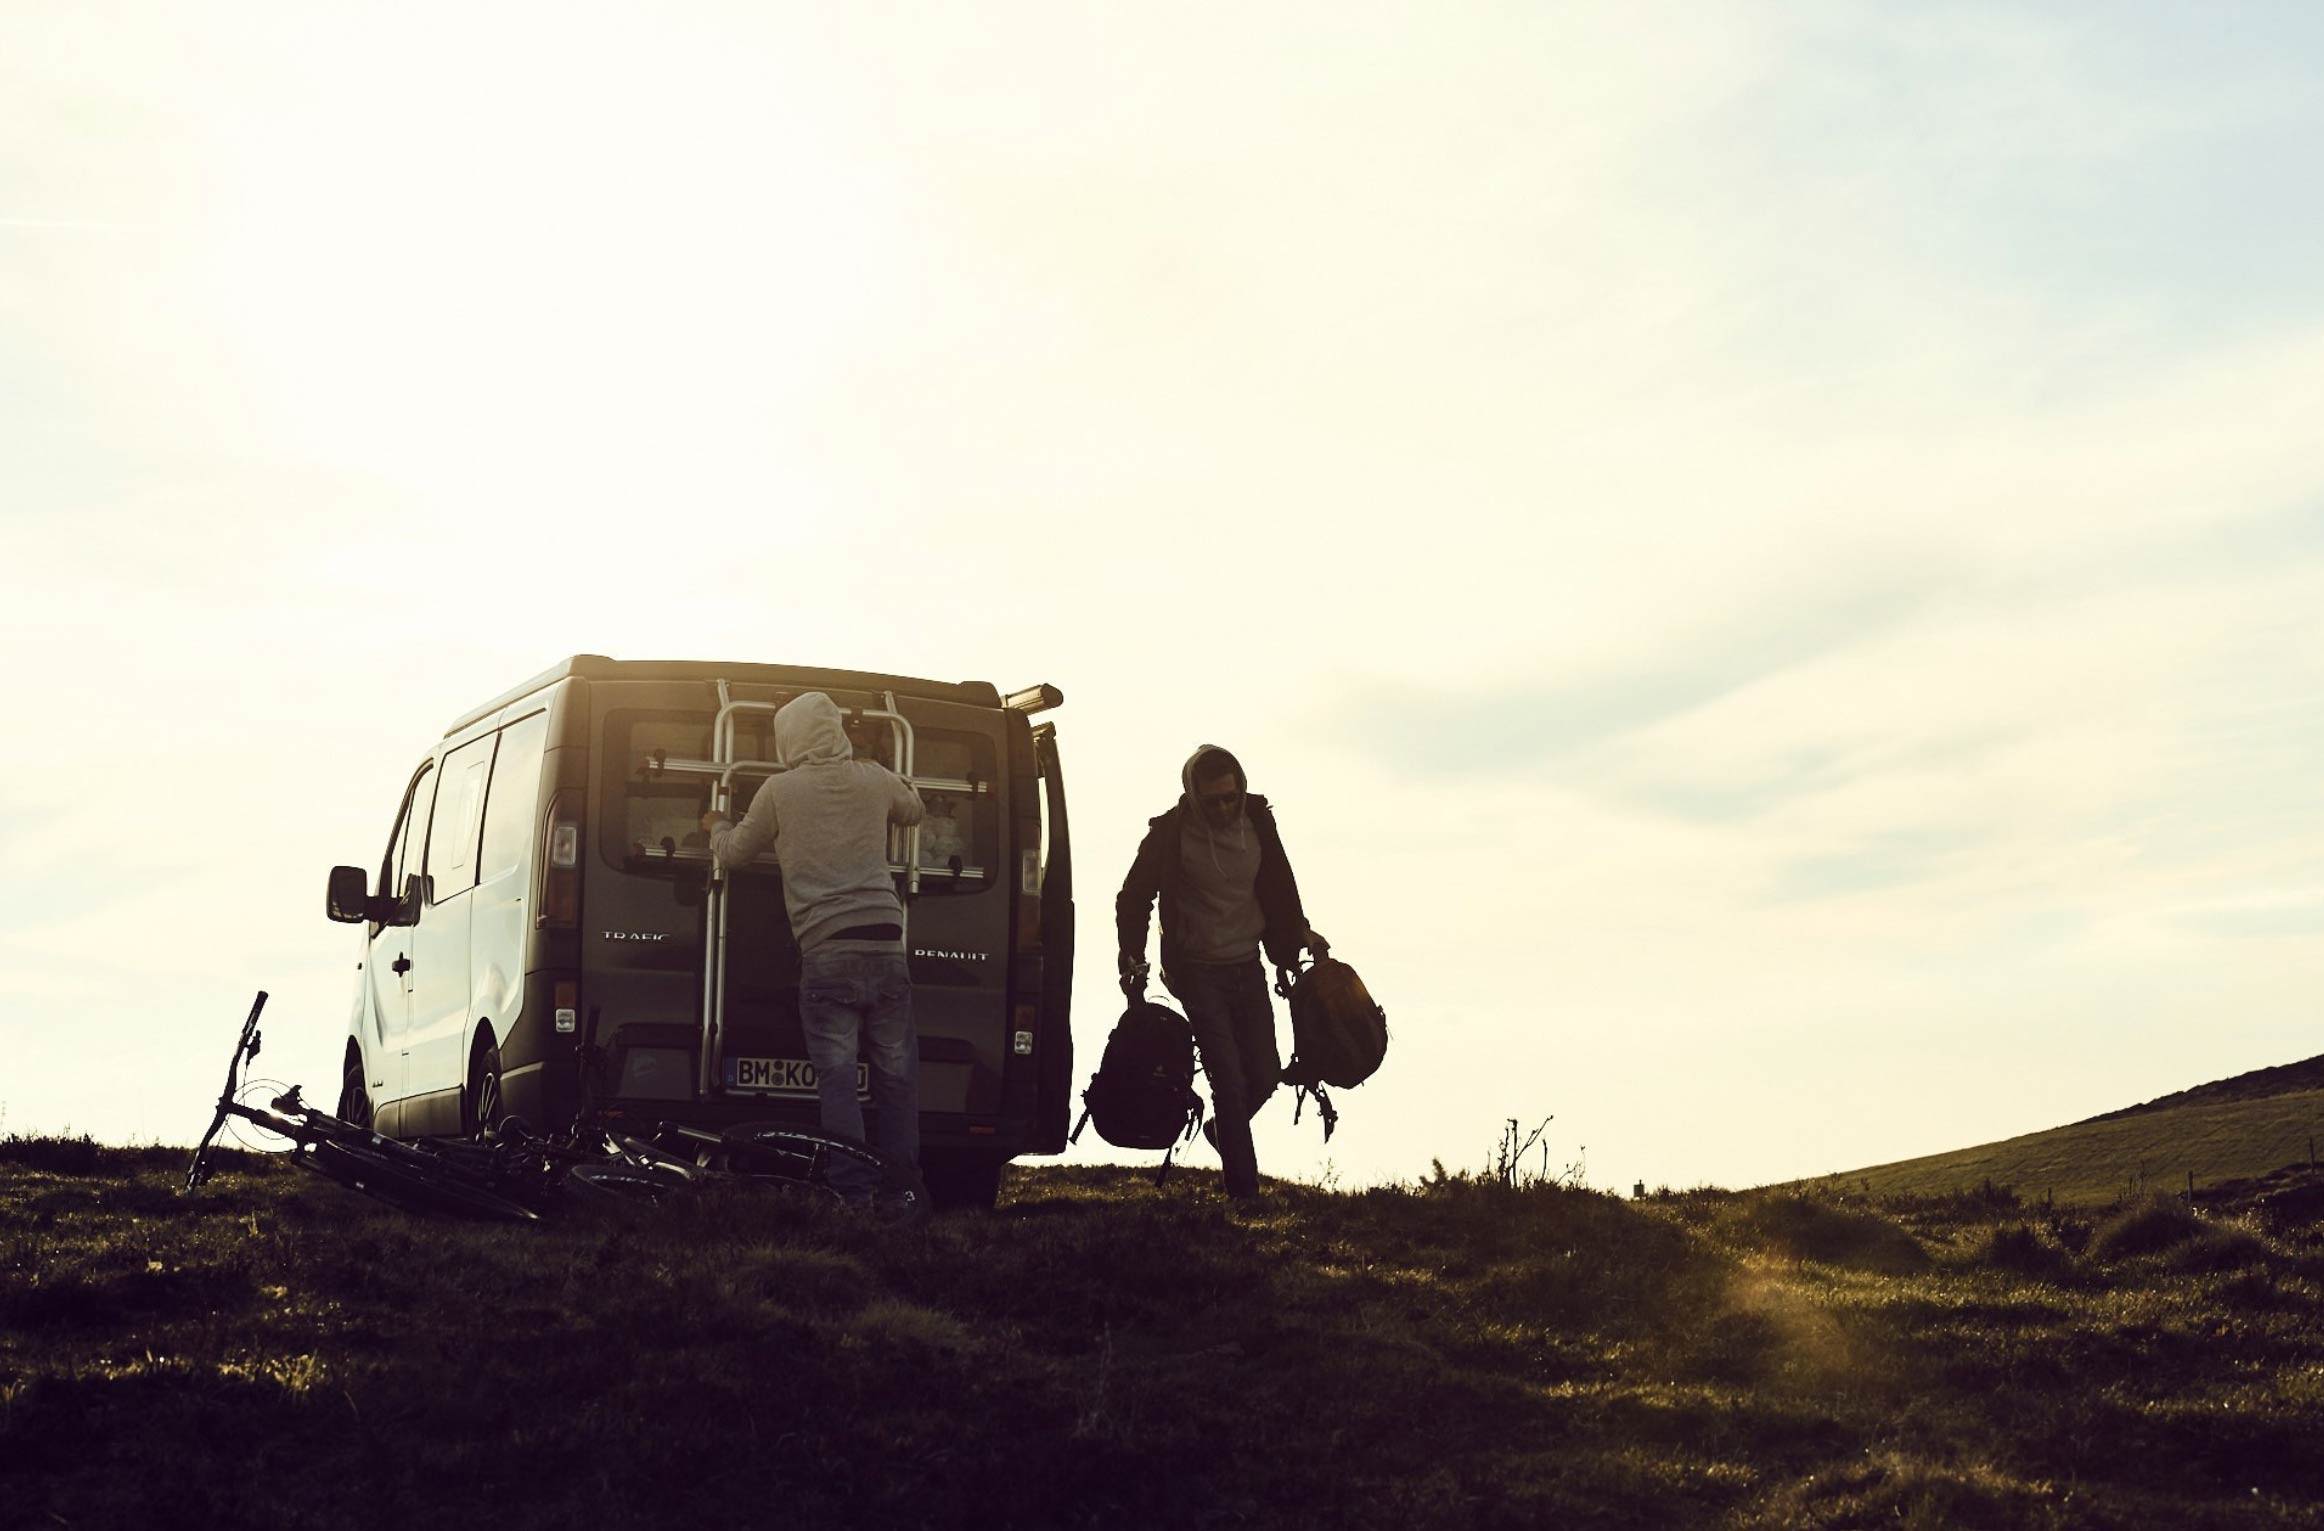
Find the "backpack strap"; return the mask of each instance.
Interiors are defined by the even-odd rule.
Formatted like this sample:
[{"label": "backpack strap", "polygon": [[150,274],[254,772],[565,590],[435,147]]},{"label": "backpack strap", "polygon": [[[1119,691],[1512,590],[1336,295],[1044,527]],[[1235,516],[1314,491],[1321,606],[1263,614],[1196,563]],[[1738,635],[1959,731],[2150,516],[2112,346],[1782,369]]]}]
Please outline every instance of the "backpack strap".
[{"label": "backpack strap", "polygon": [[1069,1135],[1069,1145],[1078,1143],[1078,1139],[1090,1118],[1090,1110],[1087,1104],[1088,1093],[1085,1089],[1084,1096],[1085,1105],[1079,1119]]},{"label": "backpack strap", "polygon": [[1188,1091],[1188,1123],[1183,1133],[1165,1152],[1165,1157],[1158,1169],[1153,1183],[1158,1189],[1163,1185],[1171,1169],[1176,1148],[1192,1140],[1204,1120],[1206,1103],[1198,1093]]},{"label": "backpack strap", "polygon": [[1315,1099],[1324,1128],[1324,1139],[1327,1144],[1335,1131],[1339,1115],[1323,1085],[1319,1083],[1305,1083],[1297,1086],[1294,1097],[1295,1103],[1294,1126],[1299,1122],[1306,1098],[1311,1096]]}]

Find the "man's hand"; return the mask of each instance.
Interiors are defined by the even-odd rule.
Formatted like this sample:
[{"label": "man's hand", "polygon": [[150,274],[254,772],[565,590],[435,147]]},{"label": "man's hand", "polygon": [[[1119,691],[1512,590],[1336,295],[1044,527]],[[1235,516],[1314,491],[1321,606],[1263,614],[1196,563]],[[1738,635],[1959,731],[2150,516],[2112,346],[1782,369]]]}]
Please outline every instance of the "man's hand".
[{"label": "man's hand", "polygon": [[699,823],[701,830],[706,833],[711,832],[717,824],[726,822],[726,814],[713,810],[701,815]]},{"label": "man's hand", "polygon": [[1311,928],[1307,931],[1304,944],[1317,960],[1321,960],[1328,956],[1330,948],[1328,941]]},{"label": "man's hand", "polygon": [[1150,972],[1149,966],[1143,958],[1124,955],[1119,960],[1120,985],[1126,995],[1136,999],[1146,988]]}]

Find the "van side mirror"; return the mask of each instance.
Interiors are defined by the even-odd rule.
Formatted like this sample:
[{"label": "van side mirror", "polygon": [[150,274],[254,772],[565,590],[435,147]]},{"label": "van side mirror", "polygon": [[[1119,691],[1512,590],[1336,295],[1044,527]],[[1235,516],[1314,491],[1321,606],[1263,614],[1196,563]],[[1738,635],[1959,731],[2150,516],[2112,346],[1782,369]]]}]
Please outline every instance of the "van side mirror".
[{"label": "van side mirror", "polygon": [[417,923],[417,904],[406,907],[395,898],[368,893],[368,877],[361,868],[337,865],[330,873],[327,894],[327,915],[334,922],[382,925],[411,925]]},{"label": "van side mirror", "polygon": [[342,865],[331,868],[327,890],[327,916],[335,923],[364,923],[371,917],[368,879],[361,868]]}]

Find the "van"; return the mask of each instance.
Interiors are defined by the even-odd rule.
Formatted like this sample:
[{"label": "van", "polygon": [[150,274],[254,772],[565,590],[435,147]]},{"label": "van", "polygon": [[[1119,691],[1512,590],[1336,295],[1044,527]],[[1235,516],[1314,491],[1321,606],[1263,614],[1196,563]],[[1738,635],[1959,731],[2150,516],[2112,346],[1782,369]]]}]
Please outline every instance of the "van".
[{"label": "van", "polygon": [[457,719],[409,777],[376,870],[333,868],[326,903],[332,920],[365,925],[338,1114],[394,1136],[471,1135],[510,1115],[555,1132],[589,1109],[636,1126],[818,1120],[817,1094],[799,1020],[800,956],[788,925],[776,852],[730,874],[716,870],[698,820],[713,805],[739,816],[774,765],[772,714],[795,696],[820,690],[842,708],[855,748],[911,779],[928,809],[923,824],[891,832],[891,869],[901,891],[919,1042],[924,1176],[938,1204],[991,1206],[1011,1158],[1064,1151],[1072,1066],[1069,1007],[1073,950],[1070,838],[1054,725],[1032,719],[1063,701],[1053,686],[1002,695],[991,685],[751,663],[627,661],[586,654],[570,658]]}]

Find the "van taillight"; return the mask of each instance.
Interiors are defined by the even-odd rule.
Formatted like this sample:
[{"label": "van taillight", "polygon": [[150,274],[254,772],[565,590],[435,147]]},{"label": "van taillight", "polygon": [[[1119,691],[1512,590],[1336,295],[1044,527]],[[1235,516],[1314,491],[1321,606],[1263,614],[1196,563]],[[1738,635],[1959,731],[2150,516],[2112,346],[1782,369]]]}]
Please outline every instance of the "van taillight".
[{"label": "van taillight", "polygon": [[547,864],[545,869],[542,903],[535,923],[542,927],[570,927],[577,923],[580,899],[582,825],[577,811],[561,796],[551,804],[547,842]]},{"label": "van taillight", "polygon": [[1041,857],[1038,848],[1040,827],[1038,819],[1028,817],[1018,820],[1019,866],[1017,885],[1018,912],[1015,949],[1019,952],[1038,952],[1042,947],[1040,886],[1042,875]]}]

